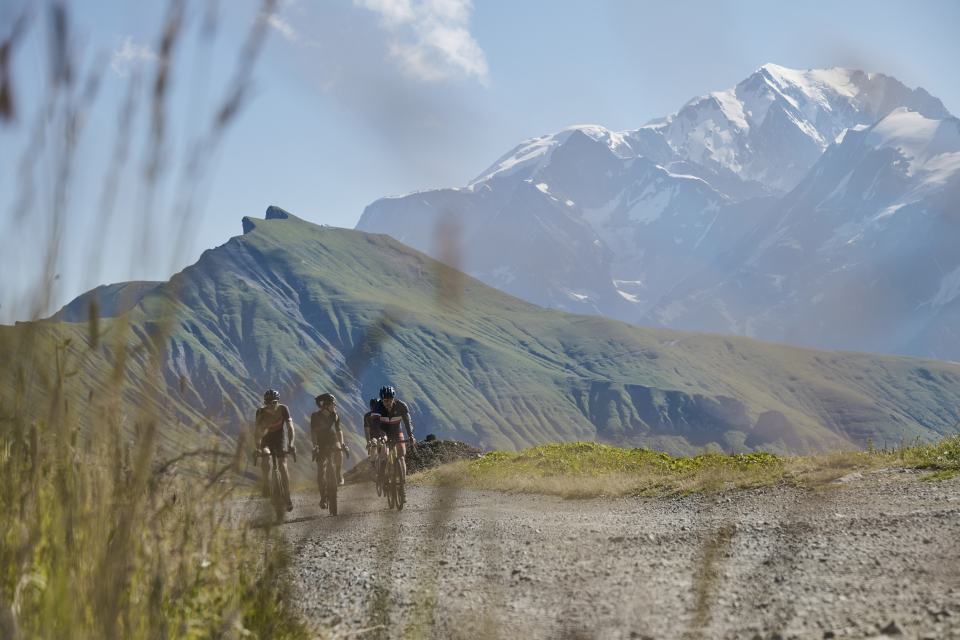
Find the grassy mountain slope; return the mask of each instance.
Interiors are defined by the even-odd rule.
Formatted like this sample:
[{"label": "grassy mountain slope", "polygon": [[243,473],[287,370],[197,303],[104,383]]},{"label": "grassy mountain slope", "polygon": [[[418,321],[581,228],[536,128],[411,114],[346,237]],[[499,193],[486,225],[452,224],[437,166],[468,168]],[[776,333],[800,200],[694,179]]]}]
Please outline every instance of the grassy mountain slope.
[{"label": "grassy mountain slope", "polygon": [[[134,357],[137,364],[125,387],[129,402],[155,402],[185,429],[216,427],[233,434],[248,424],[264,388],[277,387],[301,430],[307,426],[313,397],[324,390],[336,393],[352,444],[360,444],[365,403],[382,384],[392,384],[413,408],[417,436],[433,433],[489,448],[511,450],[545,442],[595,439],[687,453],[707,447],[796,451],[914,438],[945,426],[953,407],[960,405],[960,365],[907,357],[818,351],[729,336],[695,334],[633,326],[618,321],[545,309],[509,296],[382,235],[312,225],[271,206],[267,220],[244,219],[245,234],[203,254],[198,262],[149,292],[126,315],[100,322],[107,334],[129,330],[128,351],[146,345]],[[105,345],[77,378],[78,388],[108,376],[115,354]],[[71,332],[78,346],[90,343],[88,324],[59,323],[41,329]],[[22,323],[5,334],[26,330]]]}]

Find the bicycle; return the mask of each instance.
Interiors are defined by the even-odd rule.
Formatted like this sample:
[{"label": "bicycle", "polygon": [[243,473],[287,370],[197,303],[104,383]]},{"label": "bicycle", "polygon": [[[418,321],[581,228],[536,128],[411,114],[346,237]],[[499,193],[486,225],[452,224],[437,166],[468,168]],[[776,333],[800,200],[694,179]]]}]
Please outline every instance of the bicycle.
[{"label": "bicycle", "polygon": [[396,441],[386,440],[385,444],[389,449],[385,464],[381,466],[378,476],[379,482],[384,488],[388,502],[388,508],[401,511],[405,503],[405,481],[400,471],[400,459],[395,448],[399,444],[411,444],[413,443],[401,440]]},{"label": "bicycle", "polygon": [[374,480],[377,496],[380,497],[383,495],[383,477],[382,468],[384,468],[384,462],[380,458],[380,447],[384,445],[382,438],[375,438],[370,440],[367,445],[368,456],[373,449]]},{"label": "bicycle", "polygon": [[[283,524],[286,513],[289,497],[284,494],[279,470],[277,453],[271,449],[270,454],[272,462],[272,487],[271,498],[277,521],[278,524]],[[258,457],[265,455],[262,450],[258,449],[253,452],[254,465],[258,465]],[[294,463],[296,461],[296,447],[291,447],[288,452],[292,455]]]},{"label": "bicycle", "polygon": [[[339,444],[336,445],[323,447],[323,454],[325,458],[322,462],[325,466],[324,479],[324,484],[321,490],[321,503],[326,505],[331,516],[336,516],[338,509],[338,488],[339,484],[335,466],[333,459],[333,452],[339,448]],[[313,455],[312,460],[316,461],[318,455],[321,455],[321,446],[317,445],[313,450]],[[349,459],[350,453],[348,448],[345,445],[342,449],[346,458]]]}]

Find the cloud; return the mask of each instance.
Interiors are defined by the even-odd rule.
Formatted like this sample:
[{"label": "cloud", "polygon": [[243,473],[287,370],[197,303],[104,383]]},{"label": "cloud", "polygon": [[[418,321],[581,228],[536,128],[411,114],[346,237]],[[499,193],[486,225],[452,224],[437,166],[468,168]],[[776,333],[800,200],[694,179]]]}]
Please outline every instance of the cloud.
[{"label": "cloud", "polygon": [[435,82],[446,79],[475,77],[485,87],[489,82],[489,72],[485,53],[468,30],[473,5],[471,0],[353,0],[354,5],[377,13],[380,17],[381,26],[389,31],[393,38],[388,47],[389,55],[406,75],[427,82]]},{"label": "cloud", "polygon": [[259,16],[261,21],[280,32],[285,39],[291,42],[296,42],[300,40],[299,35],[290,23],[275,13],[263,13]]},{"label": "cloud", "polygon": [[122,45],[120,49],[114,50],[111,62],[111,68],[121,77],[126,77],[131,68],[145,63],[151,61],[159,60],[159,58],[151,49],[147,44],[138,45],[134,44],[132,36],[126,36],[122,41]]}]

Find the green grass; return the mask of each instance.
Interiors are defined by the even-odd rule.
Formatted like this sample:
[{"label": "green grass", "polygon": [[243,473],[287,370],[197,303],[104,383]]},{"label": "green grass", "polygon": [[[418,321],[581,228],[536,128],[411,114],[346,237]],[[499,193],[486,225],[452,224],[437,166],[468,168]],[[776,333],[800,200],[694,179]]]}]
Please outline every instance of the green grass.
[{"label": "green grass", "polygon": [[944,480],[948,480],[960,474],[960,470],[954,469],[943,469],[924,476],[919,479],[922,481],[931,482],[935,482]]},{"label": "green grass", "polygon": [[506,452],[492,452],[477,460],[455,463],[412,476],[411,482],[463,488],[558,495],[568,498],[612,497],[627,495],[661,496],[753,488],[785,483],[801,487],[820,488],[853,471],[864,472],[894,466],[935,470],[926,480],[944,480],[960,472],[960,436],[953,435],[928,443],[914,442],[885,450],[862,452],[831,452],[804,456],[784,457],[769,453],[723,454],[708,452],[693,456],[674,456],[646,449],[627,449],[592,443],[553,444],[526,449],[517,454]]}]

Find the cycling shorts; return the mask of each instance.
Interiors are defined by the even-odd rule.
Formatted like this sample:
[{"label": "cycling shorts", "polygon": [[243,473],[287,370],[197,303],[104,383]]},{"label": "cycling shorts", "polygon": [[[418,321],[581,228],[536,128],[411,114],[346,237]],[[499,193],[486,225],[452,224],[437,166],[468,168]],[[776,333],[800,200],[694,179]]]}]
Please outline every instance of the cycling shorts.
[{"label": "cycling shorts", "polygon": [[334,445],[340,442],[335,431],[329,430],[317,430],[313,432],[316,437],[316,444],[322,448],[335,446]]},{"label": "cycling shorts", "polygon": [[260,449],[269,448],[271,452],[276,452],[278,458],[285,458],[287,455],[286,429],[282,428],[276,431],[268,432],[261,438],[260,445]]},{"label": "cycling shorts", "polygon": [[400,423],[393,425],[389,425],[381,423],[381,428],[382,434],[386,436],[389,442],[401,442],[405,441],[405,434]]}]

